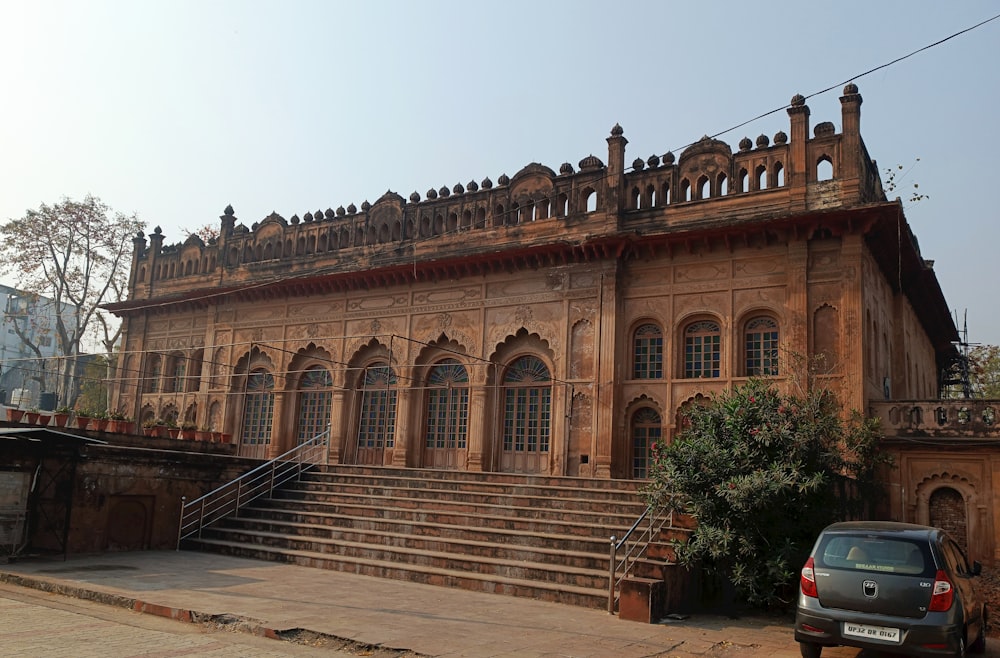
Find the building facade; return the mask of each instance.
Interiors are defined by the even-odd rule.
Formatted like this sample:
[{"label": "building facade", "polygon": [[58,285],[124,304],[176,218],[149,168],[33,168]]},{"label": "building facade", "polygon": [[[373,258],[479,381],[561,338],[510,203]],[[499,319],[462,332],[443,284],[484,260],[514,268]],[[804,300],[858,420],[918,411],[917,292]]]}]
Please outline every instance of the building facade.
[{"label": "building facade", "polygon": [[789,391],[809,380],[837,390],[847,406],[865,411],[872,400],[937,398],[939,369],[952,357],[958,336],[930,262],[923,259],[899,201],[888,201],[860,134],[861,94],[849,84],[840,98],[842,131],[828,121],[810,127],[810,110],[800,95],[788,107],[789,131],[741,141],[735,151],[725,142],[706,137],[680,152],[626,161],[627,138],[616,124],[607,140],[607,163],[592,155],[557,171],[533,162],[515,174],[403,196],[388,192],[375,202],[283,218],[275,213],[247,228],[227,207],[212,245],[193,235],[182,244],[165,245],[162,231],[136,237],[128,301],[108,306],[124,320],[124,339],[112,406],[138,419],[171,418],[234,434],[244,456],[272,457],[329,428],[331,462],[613,478],[644,478],[651,445],[676,433],[678,413],[686,404],[758,375]]},{"label": "building facade", "polygon": [[[56,391],[60,366],[58,359],[61,352],[57,335],[57,303],[52,299],[0,284],[0,308],[3,312],[3,322],[0,331],[0,390],[4,391],[0,403],[27,408],[39,405],[42,401],[42,393]],[[62,315],[67,324],[75,311],[75,307],[64,305]]]}]

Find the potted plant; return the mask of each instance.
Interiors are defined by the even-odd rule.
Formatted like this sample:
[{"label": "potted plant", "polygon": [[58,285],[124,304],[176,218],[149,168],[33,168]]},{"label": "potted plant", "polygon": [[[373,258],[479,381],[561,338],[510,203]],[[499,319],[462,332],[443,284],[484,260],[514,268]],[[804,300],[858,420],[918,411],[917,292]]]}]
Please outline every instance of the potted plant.
[{"label": "potted plant", "polygon": [[83,409],[77,409],[76,414],[75,423],[78,429],[85,430],[88,426],[91,420],[89,412]]},{"label": "potted plant", "polygon": [[103,411],[96,411],[91,413],[91,429],[101,432],[106,431],[109,421],[107,413]]},{"label": "potted plant", "polygon": [[108,431],[114,433],[126,433],[129,420],[127,416],[118,411],[112,411],[108,413]]},{"label": "potted plant", "polygon": [[26,420],[29,425],[33,425],[37,424],[39,417],[39,411],[36,407],[32,407],[26,411],[25,416]]},{"label": "potted plant", "polygon": [[171,417],[164,420],[164,423],[169,437],[174,439],[178,438],[180,434],[180,430],[175,419]]},{"label": "potted plant", "polygon": [[197,429],[195,433],[195,439],[199,441],[210,441],[212,437],[212,431],[210,427],[201,426]]},{"label": "potted plant", "polygon": [[20,422],[25,412],[22,409],[14,407],[8,407],[6,411],[8,421],[17,423]]},{"label": "potted plant", "polygon": [[57,407],[53,415],[53,422],[56,427],[65,427],[72,411],[69,407],[64,405],[64,406]]},{"label": "potted plant", "polygon": [[47,426],[50,422],[52,413],[48,410],[39,410],[38,415],[38,424],[43,427]]},{"label": "potted plant", "polygon": [[181,437],[188,440],[192,440],[195,438],[195,434],[197,426],[194,422],[188,421],[184,421],[181,425]]},{"label": "potted plant", "polygon": [[143,434],[146,436],[156,436],[160,422],[157,418],[149,418],[142,422]]}]

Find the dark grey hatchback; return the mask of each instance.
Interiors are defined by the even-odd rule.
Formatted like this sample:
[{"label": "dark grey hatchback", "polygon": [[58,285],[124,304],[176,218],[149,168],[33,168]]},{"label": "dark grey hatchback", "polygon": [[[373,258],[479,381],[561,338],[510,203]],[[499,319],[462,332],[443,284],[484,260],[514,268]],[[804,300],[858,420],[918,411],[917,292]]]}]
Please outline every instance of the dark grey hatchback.
[{"label": "dark grey hatchback", "polygon": [[801,573],[794,634],[804,658],[819,658],[823,646],[844,645],[916,656],[964,656],[966,651],[983,652],[986,644],[986,608],[976,586],[981,567],[977,561],[970,565],[960,547],[943,531],[937,528],[893,522],[846,522],[831,525],[822,531]]}]

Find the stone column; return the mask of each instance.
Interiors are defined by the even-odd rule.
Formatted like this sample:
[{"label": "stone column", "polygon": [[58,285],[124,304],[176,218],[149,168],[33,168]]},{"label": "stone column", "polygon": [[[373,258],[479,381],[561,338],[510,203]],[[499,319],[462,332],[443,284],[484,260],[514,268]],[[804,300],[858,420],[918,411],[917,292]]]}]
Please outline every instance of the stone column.
[{"label": "stone column", "polygon": [[466,465],[466,470],[481,472],[483,467],[484,434],[487,426],[485,416],[487,407],[485,403],[487,394],[485,383],[481,382],[478,384],[470,387],[470,395]]},{"label": "stone column", "polygon": [[789,160],[786,164],[786,178],[785,183],[791,191],[791,210],[804,210],[807,205],[807,184],[815,179],[815,163],[808,162],[808,157],[807,153],[810,111],[803,96],[796,94],[791,100],[791,107],[787,109],[790,120],[790,137]]},{"label": "stone column", "polygon": [[338,389],[332,392],[328,463],[333,464],[341,464],[346,450],[345,441],[345,435],[347,430],[345,400],[346,396],[344,390]]},{"label": "stone column", "polygon": [[397,391],[397,402],[394,445],[391,464],[396,467],[405,467],[411,464],[408,455],[413,443],[410,436],[411,428],[411,417],[414,393],[410,388],[402,388]]},{"label": "stone column", "polygon": [[597,319],[597,339],[598,359],[595,401],[595,450],[593,456],[593,473],[595,478],[611,479],[612,470],[613,441],[615,418],[618,411],[615,381],[617,337],[616,322],[618,311],[617,282],[617,261],[614,268],[607,268],[601,273],[600,298]]},{"label": "stone column", "polygon": [[271,440],[268,446],[267,459],[272,459],[291,449],[291,434],[294,430],[294,422],[290,422],[285,418],[286,412],[286,393],[282,391],[275,391],[271,433]]}]

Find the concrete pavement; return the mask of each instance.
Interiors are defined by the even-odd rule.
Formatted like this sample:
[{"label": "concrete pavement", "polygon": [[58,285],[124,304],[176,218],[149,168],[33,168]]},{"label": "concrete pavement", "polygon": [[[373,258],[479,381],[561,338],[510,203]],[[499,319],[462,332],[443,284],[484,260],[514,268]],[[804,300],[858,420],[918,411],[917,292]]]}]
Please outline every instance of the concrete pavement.
[{"label": "concrete pavement", "polygon": [[[539,657],[544,656],[610,656],[623,657],[666,656],[679,658],[735,656],[789,658],[800,656],[788,619],[743,618],[738,620],[702,615],[671,623],[651,624],[623,621],[602,611],[526,599],[374,578],[346,573],[186,551],[151,551],[0,564],[0,582],[40,589],[188,621],[230,624],[266,637],[282,637],[298,629],[374,647],[431,656]],[[857,658],[859,651],[836,647],[823,653],[830,658]]]}]

